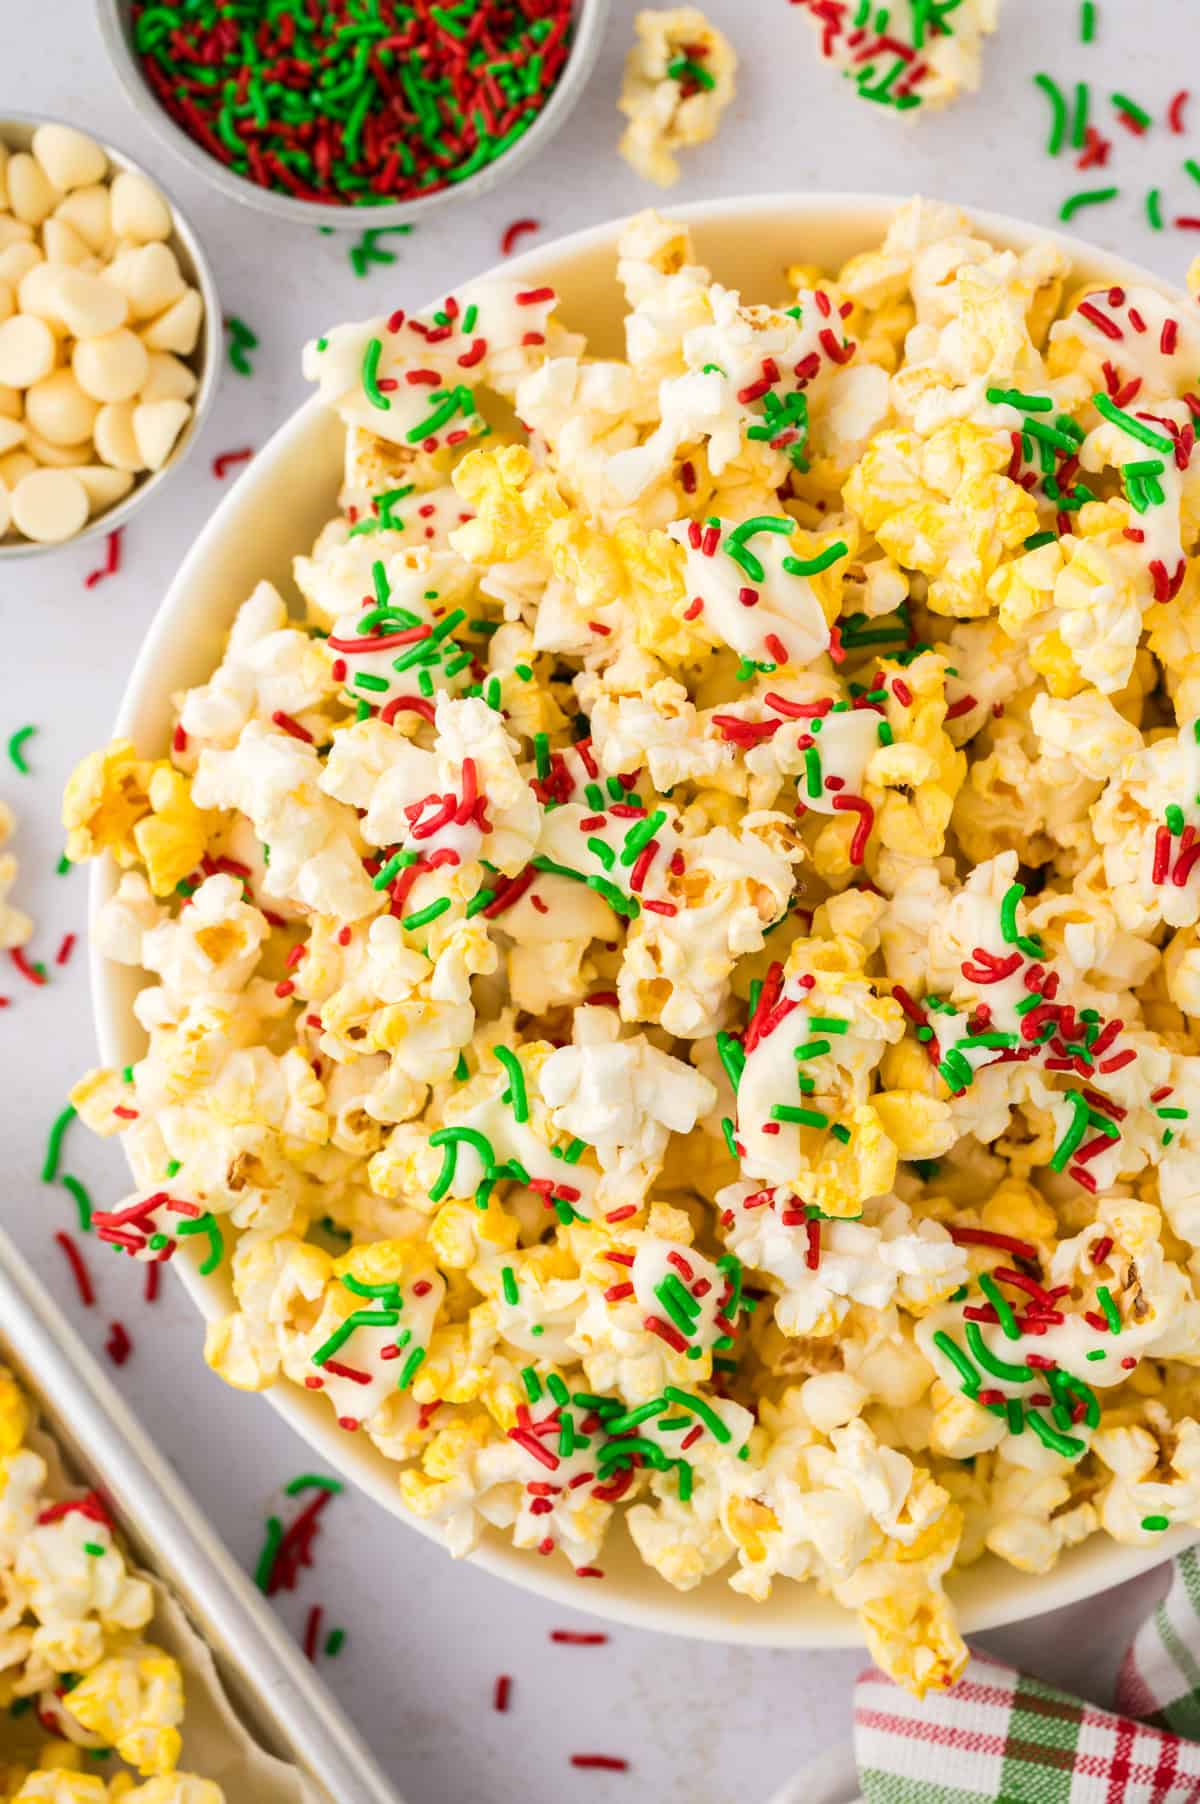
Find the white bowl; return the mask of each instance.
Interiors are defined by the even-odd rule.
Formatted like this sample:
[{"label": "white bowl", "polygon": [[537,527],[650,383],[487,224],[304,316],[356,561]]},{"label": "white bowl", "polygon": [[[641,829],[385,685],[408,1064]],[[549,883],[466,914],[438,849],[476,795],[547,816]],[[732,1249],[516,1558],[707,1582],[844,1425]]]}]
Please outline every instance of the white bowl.
[{"label": "white bowl", "polygon": [[[292,555],[308,551],[319,529],[336,510],[344,432],[338,420],[314,397],[280,428],[225,497],[190,552],[158,611],[126,689],[115,731],[148,755],[164,753],[171,733],[170,693],[208,679],[236,610],[260,578],[270,578],[289,594]],[[624,1529],[615,1527],[601,1557],[605,1581],[577,1580],[563,1562],[516,1550],[492,1530],[472,1558],[485,1569],[546,1597],[636,1626],[714,1640],[782,1647],[855,1646],[862,1641],[853,1616],[811,1588],[780,1580],[769,1603],[758,1605],[732,1592],[720,1574],[689,1593],[677,1593],[640,1560]],[[782,296],[784,266],[801,259],[834,268],[852,254],[878,244],[899,201],[891,198],[846,194],[727,200],[677,209],[692,229],[700,260],[756,301]],[[964,1627],[975,1631],[1024,1619],[1105,1591],[1161,1561],[1196,1537],[1180,1529],[1159,1537],[1152,1549],[1129,1548],[1097,1535],[1065,1556],[1048,1576],[1025,1576],[990,1556],[950,1581]],[[623,302],[615,277],[616,244],[622,222],[613,220],[505,262],[504,276],[556,285],[570,327],[585,331],[595,353],[621,355]],[[434,1534],[403,1508],[397,1495],[396,1470],[366,1439],[339,1431],[325,1401],[287,1381],[266,1393],[275,1407],[326,1461],[421,1533]],[[130,1008],[140,982],[135,972],[102,959],[93,946],[90,969],[102,1056],[120,1067],[140,1056],[145,1040]],[[973,219],[987,237],[1019,251],[1052,235],[1072,257],[1078,274],[1089,280],[1149,283],[1183,306],[1185,298],[1154,277],[1079,241],[995,215],[974,212]],[[189,1255],[174,1260],[202,1313],[210,1319],[229,1310],[232,1290],[223,1270],[202,1279]],[[102,863],[92,871],[92,913],[114,889],[116,869]]]},{"label": "white bowl", "polygon": [[[166,242],[177,258],[184,280],[200,290],[205,313],[195,349],[183,359],[197,379],[190,415],[166,462],[157,471],[138,473],[128,495],[89,518],[86,524],[68,539],[45,542],[25,539],[15,532],[0,532],[0,562],[49,554],[121,528],[146,499],[172,477],[194,447],[216,394],[222,358],[222,315],[217,285],[201,243],[171,194],[141,164],[107,140],[97,139],[107,156],[112,174],[127,171],[145,176],[159,188],[172,214],[172,230]],[[56,116],[9,113],[0,118],[0,142],[12,150],[29,150],[36,130],[41,124],[70,125],[74,122]]]},{"label": "white bowl", "polygon": [[607,23],[609,0],[575,0],[570,52],[555,87],[531,126],[510,149],[466,179],[411,200],[367,206],[312,201],[268,189],[234,172],[205,150],[169,115],[146,79],[134,48],[132,0],[95,0],[102,38],[129,100],[159,139],[228,198],[295,223],[358,231],[406,224],[461,197],[477,199],[509,179],[549,144],[583,94],[597,59]]}]

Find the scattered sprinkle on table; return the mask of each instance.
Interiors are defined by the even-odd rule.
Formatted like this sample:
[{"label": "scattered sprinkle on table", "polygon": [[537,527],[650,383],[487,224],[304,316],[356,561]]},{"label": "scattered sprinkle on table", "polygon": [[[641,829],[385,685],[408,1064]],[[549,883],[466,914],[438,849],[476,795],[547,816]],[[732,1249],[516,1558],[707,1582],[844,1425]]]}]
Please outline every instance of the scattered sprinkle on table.
[{"label": "scattered sprinkle on table", "polygon": [[254,454],[250,446],[217,454],[212,460],[212,475],[219,480],[223,479],[232,467],[250,460]]},{"label": "scattered sprinkle on table", "polygon": [[84,1257],[70,1234],[60,1229],[54,1235],[55,1240],[62,1250],[73,1275],[82,1304],[86,1307],[94,1306],[96,1299],[92,1281]]},{"label": "scattered sprinkle on table", "polygon": [[37,987],[46,986],[48,979],[44,966],[39,962],[31,963],[21,947],[10,949],[9,956],[12,963],[26,981]]},{"label": "scattered sprinkle on table", "polygon": [[[64,1174],[60,1180],[75,1202],[78,1212],[78,1226],[80,1232],[87,1233],[91,1231],[91,1221],[93,1210],[92,1200],[87,1190],[81,1181],[72,1175]],[[155,1266],[149,1270],[157,1270]]]},{"label": "scattered sprinkle on table", "polygon": [[355,275],[360,278],[365,277],[371,264],[389,265],[398,262],[397,254],[378,245],[379,238],[387,234],[404,235],[411,233],[413,227],[407,223],[364,230],[359,239],[349,250],[349,259]]},{"label": "scattered sprinkle on table", "polygon": [[1093,0],[1082,0],[1080,15],[1080,39],[1085,44],[1089,44],[1094,40],[1096,29],[1096,6]]},{"label": "scattered sprinkle on table", "polygon": [[628,1771],[630,1763],[625,1758],[599,1754],[572,1754],[569,1762],[574,1768],[614,1771]]},{"label": "scattered sprinkle on table", "polygon": [[85,587],[92,588],[107,577],[118,573],[121,567],[123,528],[116,528],[106,536],[106,549],[105,562],[90,572],[85,578]]},{"label": "scattered sprinkle on table", "polygon": [[1068,198],[1060,207],[1059,218],[1065,222],[1071,220],[1078,211],[1088,207],[1108,203],[1118,197],[1119,190],[1116,186],[1107,188],[1081,191]]},{"label": "scattered sprinkle on table", "polygon": [[402,0],[374,0],[369,11],[296,0],[245,0],[236,8],[135,0],[132,18],[134,48],[149,87],[178,126],[215,159],[260,188],[331,206],[372,206],[413,199],[462,181],[502,156],[532,125],[559,80],[569,53],[571,0],[457,0],[456,4],[411,7]]},{"label": "scattered sprinkle on table", "polygon": [[55,962],[59,967],[66,965],[70,958],[77,939],[76,933],[68,932],[63,937],[55,957]]},{"label": "scattered sprinkle on table", "polygon": [[501,255],[507,257],[513,253],[521,237],[538,232],[541,228],[541,221],[531,217],[525,217],[514,220],[506,227],[501,237],[500,244]]},{"label": "scattered sprinkle on table", "polygon": [[325,1641],[324,1651],[327,1657],[332,1658],[337,1657],[341,1650],[346,1638],[346,1632],[341,1626],[331,1630]]},{"label": "scattered sprinkle on table", "polygon": [[550,1640],[555,1644],[578,1646],[593,1646],[606,1644],[610,1637],[603,1632],[576,1631],[557,1629],[550,1632]]},{"label": "scattered sprinkle on table", "polygon": [[119,1367],[125,1364],[133,1350],[133,1343],[123,1323],[118,1320],[111,1323],[108,1337],[105,1344],[105,1351],[113,1364]]},{"label": "scattered sprinkle on table", "polygon": [[77,1111],[73,1104],[68,1103],[53,1122],[49,1132],[41,1176],[42,1182],[51,1183],[57,1178],[63,1139],[68,1127],[77,1116]]},{"label": "scattered sprinkle on table", "polygon": [[307,1659],[315,1664],[318,1651],[320,1630],[323,1613],[322,1605],[314,1605],[309,1609],[303,1640],[303,1650]]},{"label": "scattered sprinkle on table", "polygon": [[253,376],[253,368],[247,354],[258,347],[259,341],[257,334],[237,316],[229,315],[224,322],[229,338],[227,349],[229,363],[236,372],[245,376]]},{"label": "scattered sprinkle on table", "polygon": [[493,1707],[496,1712],[506,1713],[509,1706],[512,1684],[512,1677],[507,1674],[500,1674],[495,1681],[493,1695]]},{"label": "scattered sprinkle on table", "polygon": [[26,744],[38,730],[35,725],[30,724],[20,728],[8,738],[7,749],[9,760],[21,775],[30,775],[30,769],[24,754]]}]

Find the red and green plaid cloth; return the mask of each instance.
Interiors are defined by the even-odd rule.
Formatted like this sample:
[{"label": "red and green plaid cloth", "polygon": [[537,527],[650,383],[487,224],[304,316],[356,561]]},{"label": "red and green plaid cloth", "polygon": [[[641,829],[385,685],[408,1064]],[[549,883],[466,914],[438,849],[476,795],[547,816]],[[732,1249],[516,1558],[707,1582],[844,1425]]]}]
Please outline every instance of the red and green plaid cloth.
[{"label": "red and green plaid cloth", "polygon": [[1200,1739],[1200,1700],[1200,1552],[1193,1547],[1176,1559],[1167,1595],[1140,1628],[1121,1668],[1116,1691],[1117,1712],[1107,1712],[985,1657],[973,1657],[962,1679],[949,1691],[915,1700],[873,1669],[860,1677],[855,1696],[855,1747],[859,1785],[867,1804],[1200,1804]]}]

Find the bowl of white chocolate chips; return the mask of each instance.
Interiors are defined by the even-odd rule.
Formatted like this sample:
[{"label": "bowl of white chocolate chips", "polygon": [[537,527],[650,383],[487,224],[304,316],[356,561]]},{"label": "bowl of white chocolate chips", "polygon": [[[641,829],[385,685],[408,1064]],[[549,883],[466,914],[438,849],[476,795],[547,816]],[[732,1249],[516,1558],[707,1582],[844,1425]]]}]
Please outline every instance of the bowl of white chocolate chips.
[{"label": "bowl of white chocolate chips", "polygon": [[220,311],[211,271],[191,229],[157,185],[124,153],[56,120],[0,119],[0,558],[27,555],[92,532],[112,532],[188,452],[212,396],[219,362]]}]

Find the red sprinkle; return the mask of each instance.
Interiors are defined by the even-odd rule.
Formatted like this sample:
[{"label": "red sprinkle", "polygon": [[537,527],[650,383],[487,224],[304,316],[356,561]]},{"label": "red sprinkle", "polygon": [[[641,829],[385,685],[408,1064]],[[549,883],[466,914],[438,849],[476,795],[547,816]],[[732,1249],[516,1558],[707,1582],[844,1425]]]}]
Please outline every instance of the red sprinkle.
[{"label": "red sprinkle", "polygon": [[[119,1367],[125,1363],[133,1350],[133,1344],[123,1324],[119,1321],[115,1321],[110,1326],[109,1337],[105,1344],[105,1351],[114,1364]],[[157,1266],[150,1266],[150,1271],[157,1271]]]},{"label": "red sprinkle", "polygon": [[588,1632],[556,1629],[551,1631],[550,1638],[552,1642],[565,1645],[586,1646],[602,1645],[608,1642],[609,1636],[602,1632]]},{"label": "red sprinkle", "polygon": [[40,966],[36,967],[29,962],[22,948],[10,948],[9,956],[15,967],[26,980],[37,987],[44,986],[48,980],[44,971]]},{"label": "red sprinkle", "polygon": [[303,742],[311,744],[313,740],[311,733],[289,715],[281,710],[275,710],[271,715],[272,722],[289,735]]},{"label": "red sprinkle", "polygon": [[506,1713],[508,1709],[512,1683],[512,1677],[507,1674],[501,1674],[496,1678],[493,1693],[493,1707],[496,1712]]},{"label": "red sprinkle", "polygon": [[55,960],[57,965],[62,966],[66,964],[70,957],[77,938],[74,932],[69,932],[64,937],[59,947]]},{"label": "red sprinkle", "polygon": [[313,1605],[308,1613],[303,1640],[303,1651],[311,1663],[316,1661],[322,1615],[322,1605]]},{"label": "red sprinkle", "polygon": [[1183,111],[1190,97],[1189,90],[1185,89],[1179,91],[1170,102],[1167,112],[1167,119],[1171,131],[1178,135],[1182,135],[1186,129],[1183,117]]},{"label": "red sprinkle", "polygon": [[541,221],[531,217],[522,217],[510,223],[501,235],[500,246],[501,254],[506,257],[512,254],[520,238],[541,229]]},{"label": "red sprinkle", "polygon": [[1112,340],[1122,340],[1125,336],[1119,325],[1102,312],[1090,301],[1085,301],[1078,306],[1077,311],[1105,336]]},{"label": "red sprinkle", "polygon": [[598,1754],[574,1754],[569,1757],[571,1765],[576,1768],[612,1771],[628,1771],[630,1763],[624,1758]]},{"label": "red sprinkle", "polygon": [[85,1307],[93,1306],[96,1300],[91,1278],[82,1254],[70,1235],[62,1230],[55,1232],[54,1238],[61,1248],[71,1268],[77,1287],[81,1301]]},{"label": "red sprinkle", "polygon": [[251,447],[240,448],[215,455],[212,461],[212,475],[218,479],[223,479],[230,468],[251,459],[254,453]]},{"label": "red sprinkle", "polygon": [[1036,1246],[1012,1236],[979,1228],[966,1227],[951,1224],[947,1229],[956,1245],[970,1246],[974,1245],[996,1248],[1010,1253],[1015,1257],[1035,1261],[1038,1257]]},{"label": "red sprinkle", "polygon": [[90,589],[107,576],[117,573],[121,566],[121,541],[123,528],[117,528],[106,537],[106,562],[85,577],[85,586]]}]

